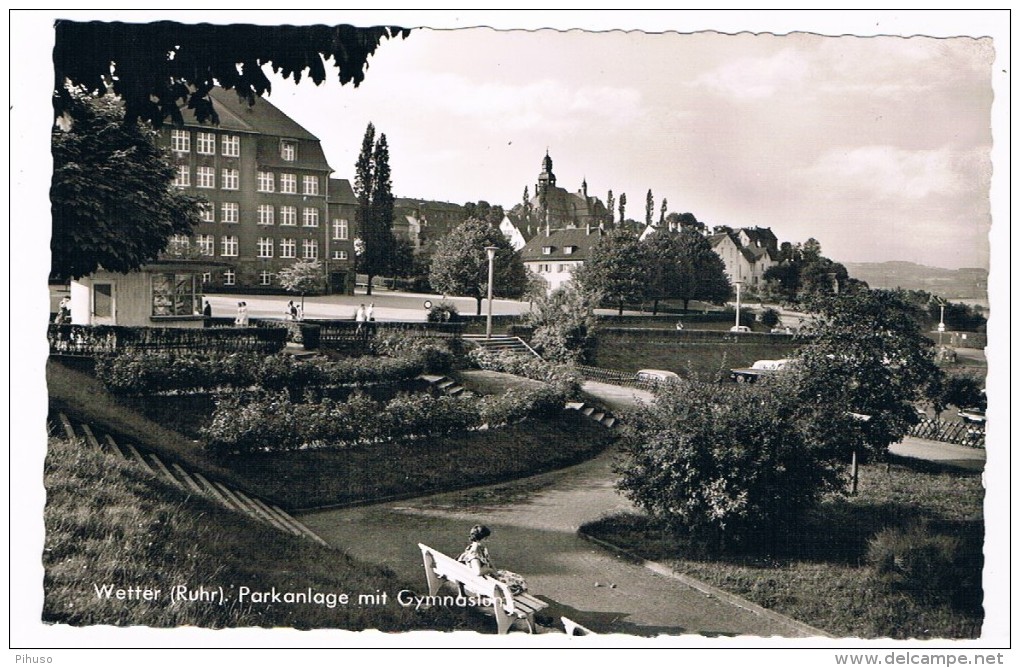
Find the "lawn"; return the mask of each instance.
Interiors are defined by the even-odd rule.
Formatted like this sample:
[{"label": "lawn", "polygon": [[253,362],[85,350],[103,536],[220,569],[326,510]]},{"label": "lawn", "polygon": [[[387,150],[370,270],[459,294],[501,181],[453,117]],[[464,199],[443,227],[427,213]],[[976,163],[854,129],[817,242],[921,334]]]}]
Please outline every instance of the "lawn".
[{"label": "lawn", "polygon": [[644,368],[663,369],[673,371],[685,377],[705,378],[721,372],[728,378],[730,368],[745,367],[760,359],[780,359],[790,355],[802,344],[798,343],[764,343],[760,342],[734,343],[721,341],[715,342],[683,342],[643,337],[638,344],[623,337],[600,338],[596,350],[596,366],[632,373]]},{"label": "lawn", "polygon": [[[667,562],[673,569],[841,637],[891,638],[978,638],[983,618],[981,580],[983,536],[983,491],[980,476],[958,473],[916,471],[905,466],[870,465],[861,468],[860,491],[856,497],[830,497],[806,517],[798,534],[784,539],[772,554],[730,554],[710,557],[684,537],[667,534],[639,514],[608,517],[581,528],[583,532],[648,559]],[[953,573],[931,572],[931,578],[948,575],[952,581],[966,584],[951,598],[945,591],[923,591],[879,576],[868,562],[868,541],[885,528],[909,530],[912,526],[942,541],[958,541],[960,558]]]},{"label": "lawn", "polygon": [[[417,611],[396,605],[363,605],[357,600],[360,593],[388,592],[391,600],[400,589],[418,590],[382,567],[353,561],[345,553],[284,534],[200,497],[193,496],[115,457],[68,440],[50,439],[44,478],[47,494],[45,510],[46,537],[42,559],[45,570],[42,621],[76,626],[97,625],[169,627],[192,626],[217,628],[256,627],[329,628],[351,630],[378,629],[383,631],[489,629],[489,621],[458,608],[442,607]],[[241,586],[255,591],[312,592],[321,595],[321,603],[274,604],[239,600]],[[171,602],[170,591],[180,584],[192,590],[223,591],[223,604],[200,601]],[[107,585],[148,590],[149,600],[121,600],[99,596],[96,588]],[[338,595],[351,595],[346,605]]]}]

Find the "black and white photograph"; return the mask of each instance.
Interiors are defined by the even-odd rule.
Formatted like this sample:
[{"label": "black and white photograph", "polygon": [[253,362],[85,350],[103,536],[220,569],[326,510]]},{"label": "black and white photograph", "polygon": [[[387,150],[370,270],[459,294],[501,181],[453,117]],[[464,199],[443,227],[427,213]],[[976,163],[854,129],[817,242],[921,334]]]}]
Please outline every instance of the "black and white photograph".
[{"label": "black and white photograph", "polygon": [[[549,11],[12,11],[10,17],[11,657],[15,663],[62,663],[98,649],[111,665],[191,660],[159,649],[294,649],[296,660],[343,661],[337,649],[688,649],[698,662],[779,660],[785,665],[1006,664],[1011,644],[1009,341],[1009,11]],[[33,221],[24,238],[13,230],[16,218]]]}]

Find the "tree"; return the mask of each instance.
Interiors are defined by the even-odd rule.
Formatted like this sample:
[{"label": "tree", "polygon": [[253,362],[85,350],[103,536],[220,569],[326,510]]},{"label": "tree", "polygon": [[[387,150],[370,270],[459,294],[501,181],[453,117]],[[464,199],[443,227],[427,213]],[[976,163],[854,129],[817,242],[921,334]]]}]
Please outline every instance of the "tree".
[{"label": "tree", "polygon": [[619,199],[619,218],[621,225],[625,222],[625,209],[627,200],[626,193],[621,193]]},{"label": "tree", "polygon": [[709,241],[692,227],[687,226],[674,233],[665,229],[654,232],[648,239],[647,273],[648,295],[654,299],[653,312],[657,312],[658,300],[663,299],[682,299],[685,312],[691,300],[696,300],[721,304],[731,296],[732,288],[726,275],[724,262],[712,249]]},{"label": "tree", "polygon": [[117,22],[78,22],[62,20],[55,23],[54,70],[54,107],[56,118],[77,106],[65,83],[101,95],[111,92],[123,100],[123,117],[129,125],[139,118],[157,127],[167,118],[177,125],[183,124],[179,104],[194,110],[199,121],[219,122],[208,94],[214,85],[234,90],[252,105],[256,98],[271,92],[271,84],[262,71],[263,64],[298,83],[306,73],[317,85],[326,80],[327,67],[336,67],[340,84],[360,85],[369,59],[384,38],[407,37],[411,31],[393,26],[358,28],[349,25],[288,26],[185,24],[166,21],[133,24]]},{"label": "tree", "polygon": [[173,186],[175,170],[168,155],[157,143],[156,132],[135,122],[123,123],[122,107],[111,97],[95,97],[71,90],[68,95],[64,128],[54,127],[52,134],[53,173],[50,194],[53,224],[51,277],[58,280],[76,279],[91,274],[101,267],[110,271],[127,273],[158,257],[174,235],[188,235],[199,220],[200,199],[186,195]]},{"label": "tree", "polygon": [[359,237],[363,245],[356,257],[358,271],[367,275],[367,294],[372,295],[372,284],[375,276],[388,274],[392,268],[395,239],[392,233],[394,202],[391,186],[388,145],[385,134],[380,134],[376,140],[374,125],[370,122],[366,128],[361,149],[355,168],[354,191],[358,202],[355,219]]},{"label": "tree", "polygon": [[288,292],[301,293],[301,308],[304,312],[305,295],[309,293],[316,293],[322,290],[326,279],[324,269],[320,262],[316,260],[300,260],[278,271],[278,279],[282,287]]},{"label": "tree", "polygon": [[[921,332],[919,311],[891,290],[864,290],[852,293],[818,295],[805,304],[814,315],[806,327],[814,336],[810,344],[798,351],[797,358],[804,377],[797,393],[805,406],[820,405],[828,415],[827,429],[834,430],[828,441],[820,439],[848,460],[854,451],[866,456],[883,454],[889,445],[899,441],[917,420],[914,403],[924,398],[925,388],[942,373],[933,361],[933,342]],[[867,416],[866,421],[847,419],[852,414]],[[842,438],[840,429],[856,423]]]},{"label": "tree", "polygon": [[660,209],[660,217],[659,221],[660,225],[665,224],[666,220],[667,210],[668,206],[667,199],[663,197],[662,203]]},{"label": "tree", "polygon": [[776,378],[753,385],[727,388],[683,380],[660,389],[651,404],[637,407],[624,426],[622,445],[624,457],[617,465],[618,487],[633,502],[669,528],[715,539],[719,548],[742,543],[767,548],[797,523],[803,512],[829,490],[837,489],[841,482],[839,471],[814,444],[799,414],[799,406],[790,389],[792,378]]},{"label": "tree", "polygon": [[612,227],[614,222],[614,205],[615,203],[613,191],[610,189],[607,194],[607,203],[606,201],[608,221],[606,221],[608,227]]},{"label": "tree", "polygon": [[[531,344],[546,360],[567,364],[588,362],[595,342],[594,338],[595,322],[592,305],[581,291],[577,289],[574,281],[570,281],[548,296],[544,288],[534,298],[533,307],[525,317],[527,324],[534,328]],[[544,282],[536,273],[531,275]]]},{"label": "tree", "polygon": [[645,296],[645,265],[646,247],[639,240],[636,234],[626,229],[616,229],[602,237],[593,245],[588,258],[574,273],[574,279],[582,293],[594,303],[608,302],[618,306],[619,314],[622,315],[624,304],[638,302]]},{"label": "tree", "polygon": [[649,189],[646,195],[646,201],[645,224],[647,226],[651,226],[653,221],[654,207],[654,197],[651,189]]},{"label": "tree", "polygon": [[515,298],[523,294],[527,286],[527,271],[518,252],[514,251],[505,236],[496,228],[481,220],[470,218],[437,242],[432,259],[429,280],[434,289],[442,293],[475,298],[477,303],[477,314],[481,315],[482,300],[487,296],[488,278],[488,259],[485,247],[494,246],[498,248],[493,263],[493,294],[498,297]]}]

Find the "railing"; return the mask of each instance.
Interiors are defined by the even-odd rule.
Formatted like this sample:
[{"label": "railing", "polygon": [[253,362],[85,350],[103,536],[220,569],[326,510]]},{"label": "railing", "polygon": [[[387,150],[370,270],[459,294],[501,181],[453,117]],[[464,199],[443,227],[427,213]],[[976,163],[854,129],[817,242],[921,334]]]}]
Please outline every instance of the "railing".
[{"label": "railing", "polygon": [[399,322],[379,321],[360,323],[348,320],[307,320],[303,323],[317,325],[319,329],[319,344],[365,340],[397,332],[407,333],[417,337],[426,338],[461,339],[465,326],[461,323]]},{"label": "railing", "polygon": [[89,357],[129,350],[173,351],[186,352],[237,352],[246,351],[270,354],[281,351],[286,344],[287,330],[282,326],[224,327],[196,329],[188,328],[61,325],[50,324],[47,333],[51,355],[65,355]]},{"label": "railing", "polygon": [[910,430],[909,435],[914,437],[980,448],[985,448],[985,428],[981,425],[948,422],[940,420],[924,418]]},{"label": "railing", "polygon": [[590,380],[634,387],[644,387],[645,384],[637,380],[634,374],[630,374],[615,370],[582,365],[576,365],[575,368],[585,379]]}]

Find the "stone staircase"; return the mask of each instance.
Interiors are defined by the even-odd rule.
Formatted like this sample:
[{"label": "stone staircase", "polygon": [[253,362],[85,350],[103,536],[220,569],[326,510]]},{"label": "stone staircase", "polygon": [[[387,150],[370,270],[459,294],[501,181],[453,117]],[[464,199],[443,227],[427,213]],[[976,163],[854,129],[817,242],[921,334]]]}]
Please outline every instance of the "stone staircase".
[{"label": "stone staircase", "polygon": [[326,547],[328,543],[302,523],[280,508],[229,485],[210,478],[196,471],[189,470],[176,462],[165,462],[154,453],[142,450],[127,441],[118,442],[108,432],[99,439],[88,424],[79,424],[77,432],[65,414],[59,413],[57,417],[59,429],[72,441],[83,441],[95,449],[111,453],[128,462],[135,464],[155,477],[160,478],[189,493],[206,497],[223,506],[282,532],[313,541]]},{"label": "stone staircase", "polygon": [[492,335],[489,339],[483,334],[466,334],[462,336],[464,340],[487,350],[496,351],[505,351],[531,355],[537,357],[541,357],[530,346],[519,337],[507,335]]},{"label": "stone staircase", "polygon": [[[574,410],[608,428],[612,429],[617,422],[617,418],[607,411],[582,402],[567,402],[564,407],[565,410]],[[450,396],[458,396],[469,391],[450,377],[443,375],[422,375],[417,378],[424,381],[432,388]]]}]

